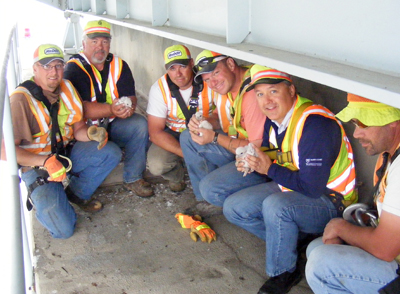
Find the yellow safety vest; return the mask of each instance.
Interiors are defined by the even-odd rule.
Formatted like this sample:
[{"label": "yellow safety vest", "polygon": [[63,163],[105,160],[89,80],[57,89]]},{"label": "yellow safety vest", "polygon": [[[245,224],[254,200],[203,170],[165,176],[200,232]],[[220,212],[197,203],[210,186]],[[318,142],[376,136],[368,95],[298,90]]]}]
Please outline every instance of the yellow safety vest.
[{"label": "yellow safety vest", "polygon": [[[186,129],[186,119],[176,99],[172,97],[168,85],[167,79],[167,75],[165,75],[158,80],[158,84],[163,96],[165,104],[167,105],[168,113],[166,124],[170,129],[176,132],[181,132]],[[214,93],[209,89],[205,82],[204,84],[204,88],[199,94],[199,102],[198,106],[197,111],[202,113],[203,117],[210,117],[212,113],[213,109],[213,97]]]},{"label": "yellow safety vest", "polygon": [[[240,123],[241,119],[242,103],[243,97],[246,92],[247,84],[245,87],[241,87],[237,96],[234,100],[230,92],[225,95],[221,95],[217,94],[215,102],[214,102],[217,108],[220,124],[224,132],[229,134],[229,128],[233,128],[237,132],[236,136],[240,139],[247,139],[248,137],[247,131],[242,127]],[[250,75],[250,66],[247,70],[242,78],[242,85]]]},{"label": "yellow safety vest", "polygon": [[[61,89],[59,97],[60,97],[60,103],[58,115],[58,122],[64,146],[66,146],[70,141],[74,139],[73,130],[73,124],[82,120],[83,116],[82,104],[78,94],[70,81],[66,80],[63,80],[60,85]],[[44,104],[33,97],[27,89],[23,87],[18,87],[12,94],[20,93],[25,96],[29,104],[31,110],[35,117],[40,128],[40,132],[33,135],[33,140],[31,144],[27,145],[20,145],[20,147],[25,149],[30,152],[42,155],[47,155],[51,153],[51,130],[52,126],[50,114],[48,110]]]},{"label": "yellow safety vest", "polygon": [[[106,103],[112,104],[113,100],[119,98],[119,95],[117,87],[117,83],[121,74],[122,70],[123,62],[120,58],[114,55],[110,63],[110,68],[106,88]],[[92,65],[83,53],[79,54],[86,60],[88,64],[90,64],[95,77],[96,81],[93,81],[90,75],[85,68],[81,61],[77,58],[70,59],[67,63],[74,63],[78,65],[88,76],[90,81],[91,93],[91,102],[97,102],[94,87],[94,83],[98,84],[97,85],[101,93],[102,87],[102,80],[101,75],[97,68]],[[99,120],[92,120],[92,124],[99,125]],[[109,117],[109,122],[113,121],[116,117]]]},{"label": "yellow safety vest", "polygon": [[[336,119],[334,114],[326,108],[320,105],[310,104],[306,105],[305,109],[301,105],[312,102],[304,97],[297,96],[293,114],[288,126],[281,148],[283,153],[291,153],[292,162],[288,162],[280,163],[275,160],[275,163],[293,170],[299,170],[299,151],[298,147],[302,134],[305,122],[308,116],[312,114],[317,114],[334,120],[339,124],[341,131],[342,139],[340,151],[334,164],[331,168],[330,174],[327,185],[328,188],[337,192],[344,196],[344,204],[347,206],[357,201],[358,196],[355,189],[356,179],[355,168],[352,148],[343,128],[340,122]],[[277,146],[273,139],[277,137],[273,129],[270,138],[270,143],[275,146]],[[293,126],[292,122],[294,117],[299,117]],[[281,186],[282,191],[289,191],[288,188]],[[302,114],[298,113],[299,110]]]}]

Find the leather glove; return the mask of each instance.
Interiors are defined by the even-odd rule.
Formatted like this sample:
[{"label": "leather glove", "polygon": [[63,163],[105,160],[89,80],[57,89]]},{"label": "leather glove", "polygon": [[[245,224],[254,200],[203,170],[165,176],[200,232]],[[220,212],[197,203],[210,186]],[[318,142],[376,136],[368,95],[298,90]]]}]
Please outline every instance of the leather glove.
[{"label": "leather glove", "polygon": [[181,224],[182,228],[190,229],[192,224],[197,221],[201,221],[202,220],[201,216],[197,215],[192,216],[183,214],[181,213],[179,213],[175,215],[175,217],[178,221]]},{"label": "leather glove", "polygon": [[197,238],[199,237],[202,242],[206,242],[211,243],[213,240],[216,241],[216,234],[207,224],[203,222],[197,221],[198,222],[194,222],[191,226],[191,229],[190,236],[193,241],[197,242]]},{"label": "leather glove", "polygon": [[67,175],[66,173],[66,169],[63,164],[59,161],[55,155],[53,154],[46,159],[44,163],[44,167],[45,167],[49,175],[48,181],[62,182],[62,181],[66,179]]},{"label": "leather glove", "polygon": [[108,141],[108,134],[105,128],[101,127],[94,126],[90,126],[87,131],[88,138],[93,141],[95,141],[99,142],[98,146],[97,147],[98,150],[102,149],[106,144]]}]

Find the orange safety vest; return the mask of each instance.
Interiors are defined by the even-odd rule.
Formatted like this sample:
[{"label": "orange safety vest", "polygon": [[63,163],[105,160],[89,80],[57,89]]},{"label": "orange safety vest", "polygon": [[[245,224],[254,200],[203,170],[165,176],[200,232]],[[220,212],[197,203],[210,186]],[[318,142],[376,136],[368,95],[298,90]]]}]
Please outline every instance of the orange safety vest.
[{"label": "orange safety vest", "polygon": [[[109,64],[110,68],[106,88],[106,103],[112,104],[113,100],[119,98],[119,95],[117,87],[117,83],[121,74],[122,70],[123,62],[119,57],[113,55],[113,57]],[[70,59],[67,63],[74,63],[78,65],[88,76],[90,81],[91,93],[91,102],[97,102],[94,87],[94,83],[96,83],[101,93],[102,87],[102,80],[101,75],[97,68],[92,65],[90,63],[86,56],[82,53],[78,54],[85,59],[88,64],[90,64],[96,81],[93,81],[90,75],[87,71],[82,63],[78,58],[74,58]],[[98,125],[100,121],[96,120],[91,120],[93,125]],[[109,117],[109,122],[113,121],[116,117]]]},{"label": "orange safety vest", "polygon": [[[383,203],[386,192],[387,182],[387,178],[389,167],[389,162],[388,162],[386,166],[384,175],[383,175],[380,184],[379,182],[379,187],[377,191],[376,190],[375,200],[380,202]],[[383,162],[383,154],[384,153],[380,154],[376,163],[374,172],[373,181],[375,187],[379,179],[376,173],[377,171],[381,166]],[[394,155],[395,158],[397,158],[397,153],[400,147],[400,144],[396,147],[396,151]],[[390,161],[394,161],[393,158],[388,157],[388,161]]]},{"label": "orange safety vest", "polygon": [[[165,104],[167,105],[168,113],[166,124],[170,129],[176,132],[181,132],[186,129],[186,119],[176,99],[172,97],[171,92],[169,89],[167,79],[167,74],[158,80],[158,84],[164,99]],[[197,111],[202,113],[203,117],[210,117],[212,113],[213,109],[213,90],[212,92],[204,82],[204,88],[199,94],[199,102],[198,106]]]},{"label": "orange safety vest", "polygon": [[[283,153],[291,152],[292,162],[288,162],[280,163],[275,160],[275,163],[293,170],[299,169],[299,151],[298,147],[302,134],[305,122],[308,116],[312,114],[317,114],[335,120],[339,125],[341,130],[342,138],[341,148],[337,158],[334,164],[331,168],[330,174],[327,185],[328,188],[342,194],[344,198],[344,204],[346,206],[357,201],[357,195],[355,187],[356,181],[356,175],[352,148],[343,128],[341,123],[337,120],[332,112],[323,106],[312,104],[304,109],[299,106],[312,101],[302,97],[298,96],[297,97],[293,114],[288,126],[281,148]],[[271,130],[270,143],[276,147],[276,135],[274,130]],[[289,191],[288,188],[281,186],[282,191]],[[299,117],[298,118],[294,125],[292,123],[294,117]],[[297,112],[301,110],[301,114]]]},{"label": "orange safety vest", "polygon": [[[58,115],[58,122],[64,146],[66,146],[70,141],[74,139],[73,132],[73,124],[82,120],[83,116],[82,104],[78,94],[70,81],[63,79],[60,85],[61,89],[59,97],[60,97],[60,103]],[[40,132],[33,135],[32,143],[28,145],[20,145],[19,147],[23,148],[28,151],[36,154],[45,155],[51,154],[51,130],[52,126],[50,114],[48,110],[44,104],[33,97],[25,87],[18,87],[12,94],[20,93],[25,96],[29,104],[31,110],[35,117],[40,128]]]}]

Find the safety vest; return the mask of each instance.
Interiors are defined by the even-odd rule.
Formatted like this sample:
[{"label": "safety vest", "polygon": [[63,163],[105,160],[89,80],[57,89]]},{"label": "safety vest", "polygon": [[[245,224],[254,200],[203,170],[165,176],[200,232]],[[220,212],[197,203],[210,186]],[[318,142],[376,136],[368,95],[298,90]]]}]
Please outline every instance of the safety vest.
[{"label": "safety vest", "polygon": [[240,139],[247,139],[248,137],[247,131],[240,125],[241,119],[242,103],[244,94],[246,93],[246,89],[250,81],[250,69],[249,66],[242,78],[242,83],[236,98],[234,99],[230,92],[225,95],[217,95],[215,102],[214,102],[217,108],[220,124],[224,132],[230,134],[229,128],[233,128],[237,132],[236,137]]},{"label": "safety vest", "polygon": [[[386,165],[386,167],[378,188],[375,192],[376,193],[375,197],[375,201],[379,201],[379,202],[383,203],[386,192],[387,182],[387,178],[390,164],[388,163],[390,162],[394,162],[397,157],[398,157],[400,150],[400,143],[397,147],[395,152],[392,157],[389,157],[388,160],[389,161]],[[384,153],[380,154],[376,163],[375,168],[373,179],[374,187],[376,186],[379,180],[378,176],[377,175],[377,171],[381,166],[383,162],[383,154]]]},{"label": "safety vest", "polygon": [[[73,130],[73,124],[82,120],[83,116],[82,104],[78,94],[72,84],[67,80],[62,80],[60,87],[61,88],[59,97],[60,107],[59,105],[58,120],[59,126],[64,146],[66,146],[70,141],[74,139]],[[20,93],[25,96],[29,104],[31,110],[35,117],[40,128],[40,132],[33,135],[33,140],[31,144],[27,145],[20,145],[19,147],[26,149],[28,151],[36,154],[45,155],[51,154],[51,130],[52,126],[50,114],[48,110],[43,103],[35,99],[25,87],[18,87],[13,94]]]},{"label": "safety vest", "polygon": [[[305,122],[308,116],[312,114],[317,114],[334,120],[340,125],[342,139],[340,151],[333,166],[331,167],[330,174],[327,185],[328,188],[337,192],[344,196],[344,202],[345,206],[355,202],[357,199],[357,194],[355,188],[356,178],[354,161],[352,148],[343,128],[340,122],[336,119],[334,114],[326,108],[320,105],[313,104],[304,109],[300,106],[311,101],[298,95],[297,97],[293,114],[288,126],[285,136],[282,142],[281,151],[284,153],[291,153],[292,162],[287,162],[279,163],[276,159],[274,162],[280,165],[288,168],[292,170],[299,170],[299,150],[298,146],[301,138]],[[271,127],[270,143],[275,146],[277,146],[275,130]],[[292,125],[293,118],[298,117],[296,125]],[[282,191],[290,191],[288,188],[281,186]],[[302,112],[299,118],[299,108]]]},{"label": "safety vest", "polygon": [[[106,103],[111,104],[115,99],[119,98],[119,95],[117,87],[117,83],[120,77],[122,71],[123,61],[118,56],[114,56],[110,62],[109,66],[110,66],[106,88]],[[70,59],[67,63],[74,63],[78,65],[88,76],[90,81],[91,93],[91,102],[97,102],[94,88],[94,84],[96,83],[101,93],[102,87],[102,80],[100,72],[98,71],[96,67],[92,65],[84,54],[80,53],[79,55],[85,59],[88,64],[90,64],[96,81],[93,81],[90,75],[82,63],[78,58],[74,58]],[[92,124],[99,125],[99,120],[92,120]],[[113,121],[115,118],[114,116],[109,118],[109,122]]]},{"label": "safety vest", "polygon": [[[165,75],[158,80],[158,84],[163,96],[165,104],[167,105],[168,113],[166,124],[170,129],[176,132],[181,132],[186,129],[186,119],[178,103],[177,99],[173,98],[169,89],[167,79],[167,75]],[[203,117],[210,117],[212,113],[213,109],[213,97],[214,93],[204,82],[204,88],[199,94],[199,102],[198,106],[197,111],[202,113]]]}]

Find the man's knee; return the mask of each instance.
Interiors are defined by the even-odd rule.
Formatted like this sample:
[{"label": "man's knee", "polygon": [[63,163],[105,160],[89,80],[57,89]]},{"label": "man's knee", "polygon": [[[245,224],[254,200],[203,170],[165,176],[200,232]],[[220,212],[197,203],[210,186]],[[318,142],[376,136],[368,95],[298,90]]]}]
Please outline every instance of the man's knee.
[{"label": "man's knee", "polygon": [[148,158],[148,168],[151,174],[155,176],[160,176],[165,173],[169,171],[166,167],[164,163],[160,160]]},{"label": "man's knee", "polygon": [[102,152],[100,154],[104,157],[107,164],[111,165],[115,165],[115,166],[120,162],[122,157],[122,153],[121,149],[118,145],[113,142],[109,141],[101,150],[98,151]]},{"label": "man's knee", "polygon": [[265,198],[265,199],[262,204],[262,208],[263,214],[269,216],[269,217],[275,215],[281,215],[283,211],[287,206],[288,204],[285,198],[278,194],[272,194]]},{"label": "man's knee", "polygon": [[329,249],[330,246],[323,245],[315,247],[311,252],[310,252],[307,260],[306,269],[306,273],[307,279],[313,277],[317,276],[321,276],[321,272],[324,271],[329,271],[329,265],[331,264],[332,254]]}]

